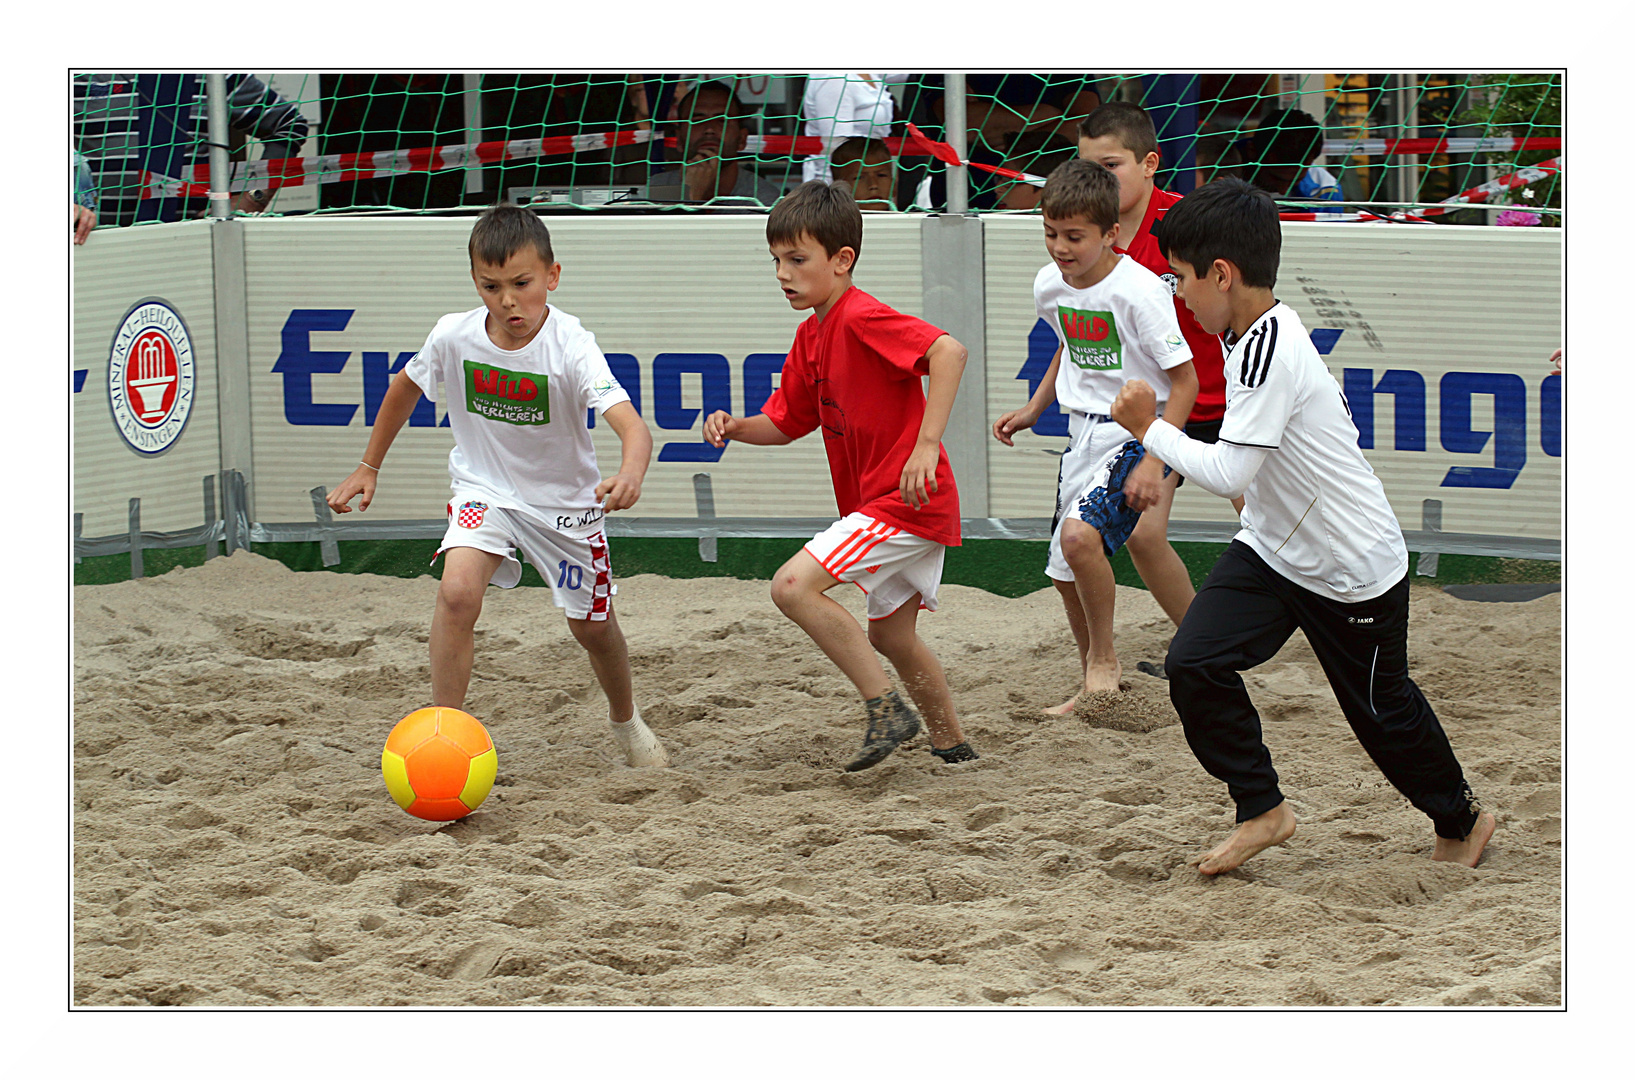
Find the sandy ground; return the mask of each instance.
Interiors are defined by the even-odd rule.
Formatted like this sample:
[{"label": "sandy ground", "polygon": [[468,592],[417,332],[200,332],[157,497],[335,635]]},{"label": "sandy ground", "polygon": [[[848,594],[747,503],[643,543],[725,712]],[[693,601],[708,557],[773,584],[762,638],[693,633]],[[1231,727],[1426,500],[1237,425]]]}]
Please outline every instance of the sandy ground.
[{"label": "sandy ground", "polygon": [[[863,774],[839,771],[861,738],[862,716],[849,684],[769,601],[766,583],[639,576],[622,581],[616,606],[630,642],[640,702],[677,767],[633,771],[616,755],[600,690],[544,590],[489,591],[468,708],[488,725],[499,750],[499,783],[477,814],[442,827],[406,816],[385,794],[378,753],[390,725],[429,697],[425,639],[437,582],[293,571],[245,552],[149,580],[75,589],[73,1001],[81,1005],[519,1005],[838,1006],[1561,1005],[1561,598],[1483,605],[1416,588],[1411,635],[1412,670],[1440,714],[1476,793],[1501,824],[1480,868],[1430,863],[1431,825],[1384,782],[1352,737],[1303,638],[1247,677],[1300,829],[1290,842],[1215,880],[1188,865],[1231,828],[1230,800],[1190,755],[1162,681],[1135,672],[1137,659],[1161,660],[1170,627],[1146,592],[1120,588],[1117,636],[1129,686],[1123,701],[1096,714],[1048,722],[1036,712],[1072,691],[1076,656],[1053,590],[1014,600],[945,585],[941,612],[921,617],[921,634],[942,659],[979,762],[941,765],[923,737]],[[835,594],[859,614],[862,594],[845,587]]]}]

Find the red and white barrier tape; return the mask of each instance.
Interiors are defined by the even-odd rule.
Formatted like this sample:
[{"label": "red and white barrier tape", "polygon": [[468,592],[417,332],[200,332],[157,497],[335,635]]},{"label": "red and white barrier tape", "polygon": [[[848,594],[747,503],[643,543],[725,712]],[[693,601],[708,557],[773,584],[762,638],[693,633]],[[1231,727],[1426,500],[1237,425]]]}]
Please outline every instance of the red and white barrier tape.
[{"label": "red and white barrier tape", "polygon": [[[654,132],[637,130],[396,150],[240,162],[234,165],[228,190],[264,189],[363,180],[425,172],[429,173],[655,142]],[[1486,138],[1325,141],[1323,153],[1336,156],[1410,154],[1502,152],[1559,148],[1560,138],[1503,138]],[[1045,177],[961,158],[949,144],[931,139],[912,124],[907,124],[905,136],[879,139],[896,156],[929,156],[948,164],[976,168],[1004,178],[1043,186]],[[143,170],[141,198],[176,196],[204,197],[209,193],[209,166],[200,163],[182,180]],[[772,155],[825,154],[831,146],[817,136],[749,136],[745,152]],[[1556,172],[1559,158],[1513,173],[1450,199],[1449,203],[1481,202],[1501,190]],[[1379,216],[1363,213],[1347,220],[1377,220]],[[664,137],[666,147],[677,147],[676,137]],[[1312,219],[1333,219],[1334,215],[1314,215]],[[1438,214],[1447,210],[1433,209],[1423,213]],[[1284,219],[1307,220],[1303,215]]]}]

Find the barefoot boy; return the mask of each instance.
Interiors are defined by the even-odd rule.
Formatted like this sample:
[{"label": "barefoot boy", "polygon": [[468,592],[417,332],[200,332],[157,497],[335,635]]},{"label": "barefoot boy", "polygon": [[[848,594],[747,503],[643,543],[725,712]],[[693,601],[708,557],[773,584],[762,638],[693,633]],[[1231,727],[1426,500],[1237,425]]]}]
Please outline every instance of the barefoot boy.
[{"label": "barefoot boy", "polygon": [[[935,611],[946,546],[960,544],[959,504],[951,468],[941,442],[967,355],[964,347],[936,327],[891,309],[850,283],[862,241],[862,216],[846,185],[809,181],[774,206],[766,230],[776,277],[791,308],[816,312],[799,326],[780,383],[758,415],[742,420],[718,410],[706,418],[704,437],[718,447],[730,439],[757,445],[782,445],[822,428],[840,520],[809,542],[775,574],[772,599],[849,677],[863,698],[868,722],[863,747],[844,768],[851,772],[874,766],[920,729],[919,715],[897,694],[873,649],[890,659],[912,700],[928,722],[934,755],[949,763],[978,757],[963,737],[940,663],[915,632],[919,608]],[[843,607],[825,593],[843,581],[855,583],[869,595],[867,635]],[[921,376],[928,375],[929,392],[921,392]]]},{"label": "barefoot boy", "polygon": [[1273,297],[1282,235],[1273,198],[1240,180],[1224,178],[1181,199],[1155,232],[1177,279],[1177,292],[1208,332],[1224,334],[1228,404],[1216,445],[1201,444],[1155,416],[1153,390],[1138,380],[1125,384],[1113,406],[1113,415],[1149,448],[1215,495],[1244,497],[1243,528],[1204,581],[1170,646],[1166,664],[1172,698],[1192,750],[1209,773],[1226,783],[1237,807],[1235,832],[1197,862],[1203,874],[1219,874],[1293,835],[1296,824],[1261,738],[1260,721],[1238,673],[1270,660],[1298,627],[1310,643],[1359,742],[1392,784],[1432,820],[1437,838],[1432,858],[1475,867],[1496,823],[1477,806],[1441,725],[1407,671],[1408,586],[1405,540],[1380,482],[1361,453],[1347,404],[1295,312]]},{"label": "barefoot boy", "polygon": [[[667,755],[636,708],[626,644],[613,612],[610,562],[602,521],[605,512],[630,507],[637,501],[652,449],[651,434],[611,372],[592,335],[573,317],[547,304],[560,276],[547,229],[532,210],[504,204],[487,209],[473,228],[468,246],[472,276],[484,306],[440,319],[422,348],[390,384],[359,466],[327,499],[335,512],[350,513],[350,501],[361,493],[360,512],[371,503],[386,453],[423,393],[434,400],[438,382],[444,384],[455,445],[448,460],[453,496],[448,505],[448,527],[437,555],[447,554],[429,638],[433,705],[462,708],[473,665],[474,629],[488,584],[511,589],[522,577],[518,552],[542,572],[607,697],[613,734],[631,766],[667,766]],[[600,481],[585,414],[595,407],[622,441],[622,462],[616,476]]]},{"label": "barefoot boy", "polygon": [[[1175,415],[1186,416],[1197,390],[1188,347],[1180,332],[1169,287],[1133,259],[1117,252],[1119,182],[1112,172],[1095,162],[1074,159],[1051,172],[1040,199],[1047,249],[1054,261],[1040,270],[1034,284],[1037,313],[1055,328],[1060,345],[1038,389],[1025,407],[1001,416],[992,427],[995,438],[1010,446],[1014,432],[1033,426],[1049,403],[1057,400],[1069,414],[1069,444],[1061,459],[1055,519],[1046,571],[1060,593],[1081,657],[1084,694],[1118,692],[1122,671],[1113,643],[1114,576],[1109,560],[1172,489],[1164,462],[1149,454],[1107,413],[1120,387],[1132,376],[1150,381]],[[1185,568],[1169,547],[1161,522],[1156,537],[1187,581]],[[1078,695],[1046,712],[1059,715],[1073,711]],[[1168,612],[1157,584],[1148,583]],[[1179,622],[1185,604],[1170,616]]]},{"label": "barefoot boy", "polygon": [[[1173,287],[1174,277],[1151,232],[1181,195],[1158,188],[1153,180],[1161,161],[1155,128],[1147,111],[1131,102],[1109,102],[1098,107],[1078,125],[1078,156],[1103,164],[1120,179],[1121,250]],[[1189,573],[1167,540],[1167,527],[1175,492],[1185,481],[1178,470],[1169,477],[1158,502],[1143,514],[1127,545],[1132,562],[1162,608],[1178,626],[1194,593]],[[1173,300],[1181,332],[1190,349],[1199,389],[1189,415],[1180,418],[1189,437],[1202,442],[1216,442],[1225,405],[1223,355],[1219,339],[1203,330],[1178,296]],[[1233,499],[1234,511],[1241,511],[1242,499]]]}]

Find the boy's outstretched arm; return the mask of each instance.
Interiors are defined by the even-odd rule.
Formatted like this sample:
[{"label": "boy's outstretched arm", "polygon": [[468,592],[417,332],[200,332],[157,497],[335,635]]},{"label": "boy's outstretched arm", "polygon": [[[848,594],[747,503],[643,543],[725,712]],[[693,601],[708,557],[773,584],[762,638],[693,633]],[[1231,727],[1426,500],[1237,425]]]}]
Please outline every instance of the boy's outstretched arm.
[{"label": "boy's outstretched arm", "polygon": [[704,437],[712,446],[723,447],[728,439],[755,445],[786,445],[794,440],[779,428],[763,413],[746,419],[736,418],[724,410],[716,410],[705,419]]},{"label": "boy's outstretched arm", "polygon": [[606,513],[634,506],[640,496],[643,479],[650,463],[653,440],[645,421],[630,402],[622,401],[609,408],[601,415],[620,439],[622,447],[621,465],[616,475],[602,480],[594,490]]},{"label": "boy's outstretched arm", "polygon": [[933,342],[926,352],[929,374],[925,411],[915,446],[901,474],[900,489],[905,503],[915,509],[928,504],[932,493],[937,491],[935,475],[940,453],[940,444],[956,397],[968,354],[966,348],[950,335],[944,334]]},{"label": "boy's outstretched arm", "polygon": [[393,377],[376,416],[372,431],[358,467],[336,488],[329,492],[326,501],[335,513],[348,513],[353,509],[349,504],[352,498],[363,495],[357,510],[365,511],[371,503],[376,489],[379,471],[396,436],[412,414],[422,394],[420,387],[405,373],[400,371]]},{"label": "boy's outstretched arm", "polygon": [[1056,400],[1055,384],[1061,361],[1062,349],[1060,344],[1038,388],[1023,408],[1006,413],[996,420],[992,430],[995,438],[1006,446],[1014,446],[1012,435],[1021,430],[1033,427],[1048,406]]}]

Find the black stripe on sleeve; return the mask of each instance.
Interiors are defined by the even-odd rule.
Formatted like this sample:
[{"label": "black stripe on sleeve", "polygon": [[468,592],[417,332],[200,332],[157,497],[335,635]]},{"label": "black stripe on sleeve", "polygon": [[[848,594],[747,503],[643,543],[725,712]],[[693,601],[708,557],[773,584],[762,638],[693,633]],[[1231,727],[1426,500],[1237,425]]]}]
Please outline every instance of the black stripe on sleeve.
[{"label": "black stripe on sleeve", "polygon": [[1273,355],[1275,351],[1277,335],[1277,321],[1274,316],[1263,325],[1254,351],[1253,364],[1245,381],[1246,387],[1257,387],[1263,384],[1269,372]]}]

